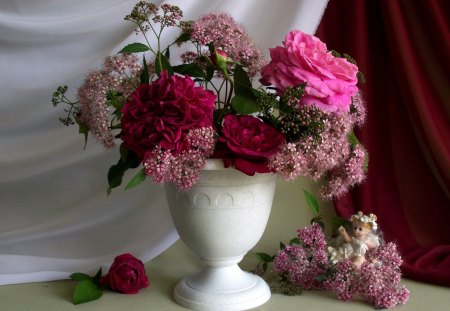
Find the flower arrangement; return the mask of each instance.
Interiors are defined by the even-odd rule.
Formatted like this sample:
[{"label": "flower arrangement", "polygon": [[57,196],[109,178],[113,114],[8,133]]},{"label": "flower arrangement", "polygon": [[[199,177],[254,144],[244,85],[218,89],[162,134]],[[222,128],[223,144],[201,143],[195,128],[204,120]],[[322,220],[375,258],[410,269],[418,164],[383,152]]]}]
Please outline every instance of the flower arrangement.
[{"label": "flower arrangement", "polygon": [[[67,86],[60,87],[53,95],[53,105],[68,104],[67,117],[59,119],[66,125],[78,124],[86,139],[89,132],[106,148],[112,148],[120,140],[120,159],[108,171],[109,191],[121,184],[125,171],[142,166],[141,170],[128,183],[127,188],[137,185],[148,176],[156,183],[172,182],[180,189],[189,189],[199,180],[199,173],[208,158],[222,158],[226,167],[233,167],[249,175],[272,172],[290,181],[302,175],[317,181],[326,176],[322,192],[324,199],[339,196],[364,179],[367,162],[367,152],[354,136],[353,127],[363,125],[366,113],[362,96],[357,85],[363,78],[352,57],[327,50],[326,45],[317,38],[297,30],[288,33],[282,45],[270,50],[270,61],[266,62],[260,50],[253,42],[242,25],[225,13],[209,13],[194,21],[182,21],[183,12],[176,6],[164,3],[159,7],[141,0],[125,19],[135,24],[137,33],[141,34],[146,42],[129,44],[116,55],[106,57],[101,68],[90,72],[78,92],[75,103],[66,97]],[[169,45],[162,47],[162,34],[170,27],[178,28],[181,34]],[[180,55],[179,60],[173,60],[171,56],[176,48]],[[254,88],[258,78],[261,85]]]}]

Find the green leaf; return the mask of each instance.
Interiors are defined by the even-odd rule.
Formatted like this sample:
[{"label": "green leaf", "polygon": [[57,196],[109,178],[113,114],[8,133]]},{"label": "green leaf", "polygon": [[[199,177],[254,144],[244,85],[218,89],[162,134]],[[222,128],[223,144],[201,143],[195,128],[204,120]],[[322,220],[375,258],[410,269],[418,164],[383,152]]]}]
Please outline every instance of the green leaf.
[{"label": "green leaf", "polygon": [[151,50],[150,49],[147,45],[140,43],[133,43],[124,47],[119,53],[138,53],[143,52]]},{"label": "green leaf", "polygon": [[168,46],[164,54],[167,59],[170,59],[170,50]]},{"label": "green leaf", "polygon": [[260,111],[259,106],[255,98],[254,97],[242,94],[238,94],[233,97],[233,98],[231,102],[233,108],[237,114],[249,114]]},{"label": "green leaf", "polygon": [[255,255],[262,261],[267,263],[268,262],[273,262],[274,257],[269,255],[265,253],[256,253]]},{"label": "green leaf", "polygon": [[309,192],[308,191],[303,189],[304,193],[304,196],[309,207],[313,213],[317,216],[319,213],[319,205],[317,201],[313,195]]},{"label": "green leaf", "polygon": [[319,224],[323,231],[325,229],[325,225],[323,221],[321,216],[317,216],[318,217],[314,217],[312,220],[311,218],[311,224],[315,223]]},{"label": "green leaf", "polygon": [[268,263],[266,262],[264,262],[262,266],[264,274],[266,272],[268,267]]},{"label": "green leaf", "polygon": [[186,33],[181,33],[181,34],[175,41],[175,43],[181,44],[182,43],[189,41],[191,38],[190,34]]},{"label": "green leaf", "polygon": [[289,244],[296,245],[300,244],[300,242],[299,238],[294,238],[290,240]]},{"label": "green leaf", "polygon": [[140,76],[140,80],[141,84],[148,84],[149,82],[149,72],[148,67],[145,56],[143,58],[143,70]]},{"label": "green leaf", "polygon": [[102,269],[101,267],[93,278],[93,282],[97,285],[98,285],[99,281],[102,276]]},{"label": "green leaf", "polygon": [[73,280],[78,281],[87,280],[91,280],[91,278],[88,274],[82,273],[77,273],[79,272],[75,273],[74,273],[70,275],[70,278]]},{"label": "green leaf", "polygon": [[86,124],[77,121],[77,122],[79,126],[79,133],[84,135],[84,147],[83,147],[85,150],[87,143],[89,129]]},{"label": "green leaf", "polygon": [[76,305],[83,303],[84,303],[95,300],[101,297],[103,293],[101,289],[91,280],[83,280],[79,282],[75,288],[73,296],[73,303]]},{"label": "green leaf", "polygon": [[282,250],[286,248],[285,244],[281,242],[280,243],[280,250]]},{"label": "green leaf", "polygon": [[206,76],[205,72],[203,70],[199,65],[195,64],[191,63],[193,64],[184,64],[176,66],[173,67],[173,71],[177,73],[185,75],[189,75],[191,77],[200,77],[205,78]]},{"label": "green leaf", "polygon": [[253,95],[252,89],[252,85],[249,77],[244,69],[240,66],[236,66],[234,73],[234,83],[235,93],[238,94],[249,94]]},{"label": "green leaf", "polygon": [[353,130],[351,130],[348,135],[348,137],[347,137],[350,144],[353,149],[356,145],[360,144],[360,143]]},{"label": "green leaf", "polygon": [[206,69],[206,80],[207,82],[211,81],[212,77],[213,78],[215,70],[213,66],[207,66]]},{"label": "green leaf", "polygon": [[126,162],[127,156],[128,158],[129,150],[125,148],[124,144],[121,144],[119,148],[120,154],[121,156],[121,160],[124,162]]},{"label": "green leaf", "polygon": [[122,182],[122,180],[124,173],[127,169],[127,168],[124,162],[123,163],[121,159],[120,158],[116,165],[111,166],[108,172],[108,184],[109,182],[108,194],[110,193],[112,189],[119,186]]},{"label": "green leaf", "polygon": [[167,70],[169,74],[169,75],[173,75],[174,72],[172,67],[170,64],[168,59],[162,54],[158,51],[157,55],[156,56],[155,67],[155,71],[158,76],[159,76],[162,71]]},{"label": "green leaf", "polygon": [[334,229],[338,229],[341,226],[345,227],[349,227],[350,223],[348,220],[340,217],[331,217],[331,222]]},{"label": "green leaf", "polygon": [[139,158],[132,152],[126,149],[122,144],[120,147],[120,151],[121,157],[115,165],[111,166],[108,172],[108,179],[109,187],[106,193],[110,194],[112,189],[119,186],[122,182],[123,176],[126,171],[131,168],[135,168],[139,166],[140,162]]},{"label": "green leaf", "polygon": [[323,282],[327,280],[328,278],[329,277],[325,274],[320,275],[316,276],[315,280],[316,279],[318,282]]},{"label": "green leaf", "polygon": [[241,114],[249,114],[260,111],[259,105],[258,105],[256,97],[254,93],[252,85],[246,71],[240,66],[236,66],[233,77],[234,81],[234,89],[235,95],[232,100],[232,106],[236,113]]},{"label": "green leaf", "polygon": [[132,188],[138,185],[145,180],[147,176],[145,173],[144,169],[142,169],[135,175],[127,185],[125,188],[125,190]]},{"label": "green leaf", "polygon": [[367,151],[365,155],[364,166],[364,172],[366,172],[367,174],[369,167],[369,155]]}]

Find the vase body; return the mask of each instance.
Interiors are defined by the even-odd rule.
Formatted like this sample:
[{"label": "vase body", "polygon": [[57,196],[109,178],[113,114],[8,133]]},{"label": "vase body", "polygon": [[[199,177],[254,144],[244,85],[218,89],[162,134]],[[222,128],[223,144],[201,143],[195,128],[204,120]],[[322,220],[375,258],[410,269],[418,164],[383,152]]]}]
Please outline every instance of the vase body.
[{"label": "vase body", "polygon": [[207,166],[201,171],[200,181],[188,191],[181,191],[171,184],[165,186],[167,199],[169,204],[174,223],[182,241],[200,258],[204,265],[203,269],[197,273],[181,280],[174,289],[174,297],[177,302],[191,309],[213,311],[244,310],[256,307],[266,302],[270,297],[270,290],[266,283],[258,276],[241,270],[237,265],[248,251],[255,246],[263,234],[269,217],[275,190],[276,177],[272,174],[255,174],[255,176],[248,176],[234,169],[224,169],[222,160],[208,160]]}]

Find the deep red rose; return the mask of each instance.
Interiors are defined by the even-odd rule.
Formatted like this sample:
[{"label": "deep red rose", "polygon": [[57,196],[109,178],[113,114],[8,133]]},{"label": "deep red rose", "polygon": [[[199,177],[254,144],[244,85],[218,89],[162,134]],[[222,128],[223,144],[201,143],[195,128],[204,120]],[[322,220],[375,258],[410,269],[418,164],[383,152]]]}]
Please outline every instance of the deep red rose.
[{"label": "deep red rose", "polygon": [[222,131],[223,137],[219,137],[219,141],[225,143],[232,156],[231,158],[224,158],[225,166],[232,166],[248,175],[254,175],[255,172],[262,173],[270,172],[268,165],[268,160],[270,156],[274,154],[285,140],[285,136],[272,126],[251,115],[227,115],[224,117]]},{"label": "deep red rose", "polygon": [[99,283],[102,285],[108,285],[111,290],[126,294],[133,294],[138,293],[139,290],[148,286],[149,285],[149,281],[146,275],[143,263],[138,259],[129,253],[117,256],[110,268],[108,274],[100,279]]},{"label": "deep red rose", "polygon": [[190,129],[212,126],[213,122],[213,111],[215,107],[215,95],[210,91],[205,90],[200,86],[196,86],[193,80],[188,76],[183,77],[176,75],[169,76],[167,72],[162,72],[160,77],[150,84],[142,84],[132,93],[128,102],[123,106],[121,124],[122,129],[121,136],[125,147],[133,151],[142,160],[146,151],[152,151],[158,144],[164,149],[173,150],[174,154],[189,148],[184,137]]}]

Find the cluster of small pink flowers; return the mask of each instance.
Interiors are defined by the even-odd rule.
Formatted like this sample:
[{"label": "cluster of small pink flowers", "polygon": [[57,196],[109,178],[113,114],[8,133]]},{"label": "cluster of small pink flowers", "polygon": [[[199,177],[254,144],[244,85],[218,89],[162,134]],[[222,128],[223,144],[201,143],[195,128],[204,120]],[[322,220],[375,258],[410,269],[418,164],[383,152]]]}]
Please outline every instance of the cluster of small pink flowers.
[{"label": "cluster of small pink flowers", "polygon": [[110,148],[114,146],[114,137],[111,131],[111,117],[108,102],[108,92],[115,91],[121,94],[119,100],[125,101],[138,84],[139,75],[142,69],[142,67],[138,60],[137,56],[128,54],[115,54],[117,55],[105,57],[102,68],[98,70],[93,71],[87,75],[83,85],[78,90],[78,95],[80,111],[80,121],[85,124],[94,135],[98,141],[102,143],[106,148]]},{"label": "cluster of small pink flowers", "polygon": [[361,127],[363,126],[366,120],[367,112],[365,101],[360,91],[354,95],[352,99],[352,103],[350,107],[350,113],[353,120],[354,125]]},{"label": "cluster of small pink flowers", "polygon": [[197,53],[196,53],[192,51],[188,51],[183,53],[180,55],[180,58],[183,64],[193,63],[198,57]]},{"label": "cluster of small pink flowers", "polygon": [[210,13],[199,18],[192,26],[192,39],[202,45],[213,45],[215,48],[223,50],[233,60],[243,64],[248,67],[249,72],[249,76],[254,76],[258,73],[260,69],[265,63],[260,51],[255,45],[247,33],[244,27],[236,22],[231,15],[224,13]]},{"label": "cluster of small pink flowers", "polygon": [[325,238],[321,228],[316,222],[314,224],[306,228],[298,230],[298,237],[301,245],[288,245],[283,249],[279,251],[274,260],[275,266],[275,272],[285,275],[290,283],[303,289],[322,289],[321,283],[317,280],[317,276],[324,274],[328,267],[328,261]]},{"label": "cluster of small pink flowers", "polygon": [[321,193],[323,198],[330,199],[334,197],[338,197],[345,193],[351,187],[362,182],[365,177],[364,167],[365,167],[367,153],[364,148],[359,144],[352,149],[350,154],[345,161],[339,166],[331,171],[328,177],[328,183],[322,187]]},{"label": "cluster of small pink flowers", "polygon": [[179,7],[177,6],[165,3],[160,6],[160,8],[164,14],[162,15],[155,15],[152,20],[156,23],[160,23],[162,28],[163,27],[170,26],[174,26],[176,25],[178,20],[179,20],[183,17],[183,13]]},{"label": "cluster of small pink flowers", "polygon": [[[366,260],[360,269],[356,268],[350,259],[345,259],[334,264],[328,260],[326,249],[327,245],[321,228],[317,223],[306,228],[298,230],[299,245],[289,245],[279,251],[274,260],[275,271],[286,284],[282,284],[285,288],[289,288],[289,293],[299,292],[303,289],[321,289],[330,291],[336,294],[338,299],[348,301],[358,295],[364,298],[377,309],[392,308],[400,304],[404,304],[408,301],[410,293],[406,287],[400,285],[401,279],[401,269],[402,260],[395,243],[385,243],[374,249],[369,250],[366,254]],[[324,279],[322,282],[318,281],[318,277]]]},{"label": "cluster of small pink flowers", "polygon": [[184,150],[175,155],[171,150],[164,150],[158,144],[153,151],[145,153],[143,164],[146,175],[151,176],[154,182],[159,183],[171,182],[180,189],[186,190],[191,188],[199,179],[199,173],[206,163],[206,158],[213,154],[215,143],[215,130],[211,127],[191,129],[186,136],[187,143],[191,149]]},{"label": "cluster of small pink flowers", "polygon": [[355,269],[353,264],[350,260],[346,259],[337,263],[334,267],[336,274],[331,278],[326,280],[323,285],[325,289],[329,290],[335,293],[340,300],[349,301],[357,294],[358,290],[358,279],[356,278]]},{"label": "cluster of small pink flowers", "polygon": [[309,136],[303,137],[295,142],[288,143],[281,148],[280,151],[271,158],[271,167],[274,172],[278,173],[286,179],[293,180],[300,176],[305,176],[317,180],[322,177],[325,173],[344,161],[350,151],[350,147],[346,136],[351,128],[350,118],[343,116],[345,115],[329,114],[324,121],[324,131],[317,136]]},{"label": "cluster of small pink flowers", "polygon": [[401,272],[400,267],[402,263],[402,259],[395,244],[391,242],[379,246],[371,255],[374,259],[363,264],[359,273],[359,292],[373,305],[377,308],[392,308],[400,304],[405,304],[409,298],[410,291],[405,286],[400,286],[401,278]]},{"label": "cluster of small pink flowers", "polygon": [[[297,111],[301,114],[294,119],[289,119],[283,124],[283,132],[297,134],[304,126],[309,124],[308,120],[314,116],[313,121],[321,123],[321,127],[316,132],[303,135],[296,141],[288,142],[281,147],[278,153],[274,154],[270,160],[270,166],[273,171],[279,174],[286,180],[293,180],[303,175],[316,181],[326,174],[329,174],[321,193],[323,198],[328,199],[341,196],[353,186],[362,182],[365,177],[365,169],[367,153],[360,143],[352,147],[347,137],[355,124],[364,122],[365,111],[364,102],[358,92],[353,111],[348,113],[340,113],[318,112],[314,106],[303,106]],[[295,120],[301,120],[298,126]]]}]

